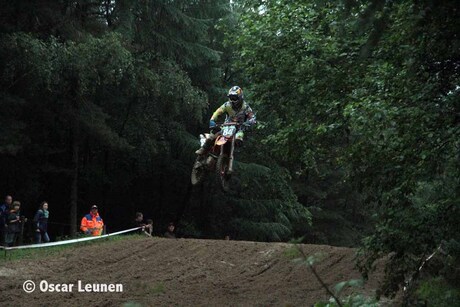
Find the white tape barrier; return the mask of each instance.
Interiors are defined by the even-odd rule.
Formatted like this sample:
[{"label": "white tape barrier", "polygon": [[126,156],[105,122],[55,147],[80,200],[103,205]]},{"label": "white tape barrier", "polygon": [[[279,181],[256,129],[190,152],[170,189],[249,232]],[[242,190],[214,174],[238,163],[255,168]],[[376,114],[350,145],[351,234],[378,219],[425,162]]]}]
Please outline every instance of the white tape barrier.
[{"label": "white tape barrier", "polygon": [[143,227],[135,227],[137,228],[133,228],[109,234],[98,236],[81,238],[77,239],[67,240],[48,243],[37,244],[20,246],[10,247],[8,247],[0,246],[0,249],[8,250],[33,248],[46,247],[62,245],[75,243],[80,242],[87,241],[104,238],[134,231],[139,229]]}]

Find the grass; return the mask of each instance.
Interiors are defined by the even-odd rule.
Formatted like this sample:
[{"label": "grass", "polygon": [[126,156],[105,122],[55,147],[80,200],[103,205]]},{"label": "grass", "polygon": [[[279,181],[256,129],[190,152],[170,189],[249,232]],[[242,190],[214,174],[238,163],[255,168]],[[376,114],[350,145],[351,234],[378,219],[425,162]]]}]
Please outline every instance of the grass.
[{"label": "grass", "polygon": [[43,258],[55,255],[59,253],[73,248],[97,244],[108,244],[120,241],[127,240],[131,240],[142,239],[146,237],[141,235],[135,234],[130,234],[128,235],[123,235],[108,237],[103,239],[81,242],[65,245],[45,247],[26,249],[18,249],[5,251],[0,249],[0,264],[23,259],[32,259]]},{"label": "grass", "polygon": [[155,294],[160,294],[165,292],[164,284],[160,282],[160,283],[157,284],[152,287],[152,293]]}]

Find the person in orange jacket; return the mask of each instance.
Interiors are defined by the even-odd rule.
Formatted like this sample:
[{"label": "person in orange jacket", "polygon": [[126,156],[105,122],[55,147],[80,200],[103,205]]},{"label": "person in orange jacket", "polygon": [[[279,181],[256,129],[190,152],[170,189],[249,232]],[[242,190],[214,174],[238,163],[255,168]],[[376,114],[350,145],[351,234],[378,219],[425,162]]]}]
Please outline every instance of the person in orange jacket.
[{"label": "person in orange jacket", "polygon": [[98,211],[98,207],[96,205],[92,205],[90,213],[84,216],[81,221],[81,225],[80,229],[86,234],[94,236],[100,236],[102,233],[104,224],[102,219],[99,215]]}]

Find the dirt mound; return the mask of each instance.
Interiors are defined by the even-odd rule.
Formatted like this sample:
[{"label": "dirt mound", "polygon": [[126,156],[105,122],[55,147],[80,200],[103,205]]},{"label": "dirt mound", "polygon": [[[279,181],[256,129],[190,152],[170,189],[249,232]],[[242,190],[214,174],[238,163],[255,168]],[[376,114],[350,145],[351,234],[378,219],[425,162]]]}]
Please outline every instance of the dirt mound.
[{"label": "dirt mound", "polygon": [[[125,303],[134,302],[144,306],[195,306],[199,305],[214,306],[310,306],[315,302],[329,299],[328,295],[307,267],[296,264],[286,254],[292,245],[281,243],[260,243],[256,242],[149,238],[141,237],[66,249],[51,256],[30,260],[9,261],[0,266],[0,297],[0,306],[21,306],[26,305],[55,306],[121,306]],[[355,249],[316,245],[302,245],[302,249],[309,255],[321,252],[326,256],[315,266],[319,274],[330,287],[339,282],[361,277],[354,267]],[[122,283],[124,292],[114,293],[80,293],[75,288],[69,293],[44,293],[39,290],[39,284],[42,279],[50,283],[77,284],[79,279],[83,284],[106,283]],[[353,289],[371,297],[377,285],[378,276],[374,276],[362,289]],[[37,283],[37,289],[32,293],[28,294],[23,291],[23,283],[29,279]]]}]

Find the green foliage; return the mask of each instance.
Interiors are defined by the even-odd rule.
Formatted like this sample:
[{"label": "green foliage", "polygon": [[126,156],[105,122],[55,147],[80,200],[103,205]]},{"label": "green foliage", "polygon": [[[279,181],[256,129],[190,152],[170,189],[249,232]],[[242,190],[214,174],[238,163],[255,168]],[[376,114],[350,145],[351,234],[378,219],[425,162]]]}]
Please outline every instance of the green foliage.
[{"label": "green foliage", "polygon": [[[456,242],[460,241],[458,234],[459,229],[458,222],[458,189],[459,183],[456,169],[450,168],[450,172],[431,182],[420,182],[413,195],[409,197],[412,205],[408,207],[396,208],[385,212],[385,221],[378,224],[374,235],[367,238],[364,242],[364,246],[368,251],[366,261],[361,263],[366,272],[371,269],[371,263],[386,253],[397,252],[391,256],[389,266],[389,277],[384,284],[385,294],[396,291],[396,285],[403,283],[407,278],[407,272],[415,272],[419,268],[421,259],[435,250],[438,245],[445,241]],[[458,257],[454,256],[456,252],[455,247],[451,249],[446,249],[451,258],[450,262],[458,263]],[[445,262],[441,273],[450,275],[454,272],[448,269],[453,263]],[[458,278],[451,276],[452,280]],[[400,220],[405,220],[402,225]]]},{"label": "green foliage", "polygon": [[424,300],[426,305],[433,306],[453,306],[457,305],[460,300],[460,290],[451,286],[441,277],[437,277],[422,282],[417,291],[417,295],[419,299]]},{"label": "green foliage", "polygon": [[[147,216],[155,213],[159,232],[165,220],[180,209],[176,206],[163,206],[169,202],[178,203],[174,197],[158,197],[159,194],[179,196],[172,183],[164,189],[162,178],[171,178],[171,182],[186,182],[189,175],[192,153],[196,148],[191,136],[201,123],[207,105],[208,93],[216,95],[212,83],[219,83],[219,68],[220,53],[213,47],[219,47],[220,33],[212,33],[217,20],[229,13],[226,2],[221,1],[218,6],[207,2],[135,1],[127,1],[97,1],[61,2],[45,1],[35,5],[13,2],[4,6],[6,14],[0,23],[0,72],[1,76],[0,87],[2,111],[0,115],[2,169],[9,174],[3,180],[4,192],[12,192],[24,202],[38,203],[37,198],[46,197],[50,203],[56,204],[53,209],[54,216],[66,216],[68,212],[68,186],[77,169],[79,194],[79,215],[84,213],[87,201],[107,204],[107,213],[118,212],[119,218],[114,217],[112,226],[121,227],[117,222],[139,210],[148,210]],[[153,196],[161,200],[152,205]]]},{"label": "green foliage", "polygon": [[321,277],[315,269],[315,265],[323,260],[328,255],[322,252],[311,255],[307,255],[304,253],[299,245],[294,245],[292,248],[287,250],[286,255],[290,258],[297,257],[291,261],[299,264],[308,266],[318,281],[324,288],[325,291],[331,295],[329,302],[317,302],[314,306],[326,307],[341,306],[355,307],[362,306],[374,307],[379,306],[375,299],[369,298],[358,293],[354,293],[344,298],[340,298],[341,293],[346,287],[357,288],[361,288],[364,282],[363,279],[356,279],[340,282],[334,286],[334,291],[332,292],[327,285],[323,282]]},{"label": "green foliage", "polygon": [[352,295],[348,296],[341,301],[341,305],[337,304],[337,302],[332,298],[327,302],[328,303],[324,302],[315,303],[314,307],[335,307],[339,306],[348,307],[377,307],[381,305],[379,303],[374,300],[376,299],[369,298],[359,294],[354,294],[356,295]]},{"label": "green foliage", "polygon": [[[241,231],[247,231],[250,233],[258,230],[253,227],[259,227],[264,230],[267,227],[273,227],[273,231],[267,232],[272,236],[271,240],[286,240],[290,235],[292,229],[295,224],[299,224],[308,225],[312,219],[307,209],[299,204],[295,195],[288,185],[287,177],[280,170],[264,168],[253,164],[246,165],[241,162],[238,166],[239,172],[242,174],[240,183],[243,190],[242,199],[235,201],[234,205],[236,209],[241,211],[246,220],[252,221],[256,222],[249,225],[240,224]],[[270,220],[275,221],[277,224],[270,224]],[[250,229],[245,230],[248,225]],[[275,177],[277,180],[270,180]]]},{"label": "green foliage", "polygon": [[[162,233],[168,221],[182,222],[187,235],[277,241],[303,236],[303,241],[354,245],[365,235],[359,264],[366,276],[379,257],[390,254],[382,294],[392,295],[414,274],[425,257],[441,246],[445,254],[436,270],[428,265],[422,273],[432,277],[440,274],[450,286],[458,277],[452,268],[458,264],[459,228],[459,80],[459,13],[456,1],[295,1],[242,0],[238,1],[81,1],[43,1],[36,5],[27,0],[3,3],[0,25],[0,166],[4,175],[0,180],[4,194],[14,192],[24,203],[37,203],[45,197],[52,205],[54,216],[68,215],[69,185],[75,178],[78,200],[71,198],[82,215],[88,203],[102,203],[114,227],[126,227],[132,213],[140,210],[155,218],[156,232]],[[242,86],[260,122],[241,152],[236,153],[236,177],[230,194],[220,194],[211,180],[195,190],[190,187],[189,174],[198,142],[196,137],[206,126],[202,123],[226,95],[223,89],[236,83]]]},{"label": "green foliage", "polygon": [[[67,204],[68,183],[77,178],[78,214],[84,214],[83,204],[96,202],[106,204],[106,213],[125,217],[144,210],[146,217],[153,215],[157,231],[162,233],[167,222],[181,219],[183,235],[222,237],[231,232],[232,238],[275,241],[286,240],[310,224],[311,218],[307,209],[299,204],[289,184],[290,177],[273,162],[269,168],[260,164],[263,158],[251,160],[242,156],[241,160],[249,163],[236,163],[239,172],[233,195],[198,195],[190,189],[189,174],[198,142],[196,136],[210,101],[223,96],[220,65],[231,65],[226,58],[224,64],[220,62],[224,33],[217,25],[229,28],[233,21],[228,1],[142,1],[132,0],[107,3],[89,2],[51,4],[46,1],[35,10],[19,13],[24,20],[31,19],[31,23],[13,24],[13,20],[5,19],[3,26],[11,31],[1,36],[0,89],[5,98],[1,104],[8,110],[0,115],[3,120],[0,153],[19,163],[26,161],[33,167],[22,166],[16,174],[31,181],[44,182],[43,186],[35,184],[37,191],[30,189],[31,182],[25,182],[17,192],[23,199],[36,202],[37,194],[47,195],[57,190],[56,199],[45,197],[52,203]],[[51,30],[41,29],[34,21],[47,15]],[[69,206],[64,205],[53,208],[55,216],[67,214]],[[47,9],[65,13],[47,14]],[[6,8],[15,11],[15,3]],[[54,183],[45,182],[49,175]],[[208,207],[202,206],[205,197]],[[232,214],[224,216],[222,210]],[[213,194],[218,189],[212,185]],[[124,217],[126,225],[131,220]]]},{"label": "green foliage", "polygon": [[[286,241],[293,237],[298,228],[304,230],[311,224],[311,216],[308,210],[297,202],[297,198],[290,187],[285,173],[280,169],[263,166],[258,164],[239,162],[240,157],[236,154],[235,172],[232,182],[232,192],[225,194],[220,192],[219,187],[215,185],[213,175],[204,185],[209,191],[204,197],[207,212],[199,223],[206,231],[202,234],[206,237],[208,233],[221,238],[228,235],[233,239],[239,239],[261,241]],[[200,207],[192,207],[192,213]]]},{"label": "green foliage", "polygon": [[361,279],[353,279],[355,280],[344,281],[339,283],[335,285],[334,289],[335,293],[335,295],[340,295],[340,294],[344,288],[348,286],[353,287],[362,287],[363,283],[363,280]]},{"label": "green foliage", "polygon": [[[301,256],[301,254],[299,250],[296,246],[293,246],[289,248],[284,250],[283,253],[283,255],[287,258],[292,260],[297,259],[299,259]],[[301,242],[297,242],[293,244],[300,243]],[[292,243],[292,240],[291,241]]]},{"label": "green foliage", "polygon": [[[354,65],[350,63],[346,55],[358,46],[358,42],[343,40],[342,32],[352,32],[352,25],[342,20],[341,7],[331,3],[321,5],[315,2],[298,2],[294,5],[282,1],[263,3],[249,2],[241,17],[239,35],[232,41],[242,51],[239,63],[248,79],[256,108],[260,110],[258,116],[267,120],[260,125],[260,133],[264,136],[262,143],[270,150],[270,154],[290,170],[293,179],[295,190],[301,203],[310,208],[319,208],[325,213],[323,217],[317,216],[317,227],[322,227],[310,232],[309,240],[315,240],[314,233],[318,236],[329,228],[331,218],[340,207],[340,213],[336,214],[352,220],[351,224],[341,223],[341,229],[338,233],[352,233],[330,241],[343,242],[360,230],[353,229],[366,213],[359,205],[359,195],[355,195],[349,182],[343,179],[346,175],[342,155],[348,141],[349,128],[344,117],[344,89],[350,88],[348,74]],[[357,55],[351,55],[350,61],[355,59]]]},{"label": "green foliage", "polygon": [[460,27],[456,1],[428,2],[340,1],[336,2],[302,1],[294,3],[287,1],[242,1],[238,35],[228,42],[242,51],[238,62],[250,84],[255,105],[261,117],[269,119],[259,127],[265,136],[263,140],[275,158],[290,170],[300,202],[312,209],[314,223],[324,218],[320,214],[330,217],[329,221],[340,220],[330,213],[334,211],[367,229],[366,221],[375,223],[375,230],[364,241],[362,269],[367,272],[378,257],[391,253],[382,290],[385,295],[394,294],[417,268],[421,258],[430,253],[444,240],[458,242],[458,218],[459,136],[458,113],[459,89],[459,41],[455,33]]},{"label": "green foliage", "polygon": [[160,283],[156,284],[156,285],[152,287],[152,292],[148,292],[151,293],[156,294],[160,294],[165,292],[164,284],[163,283]]}]

